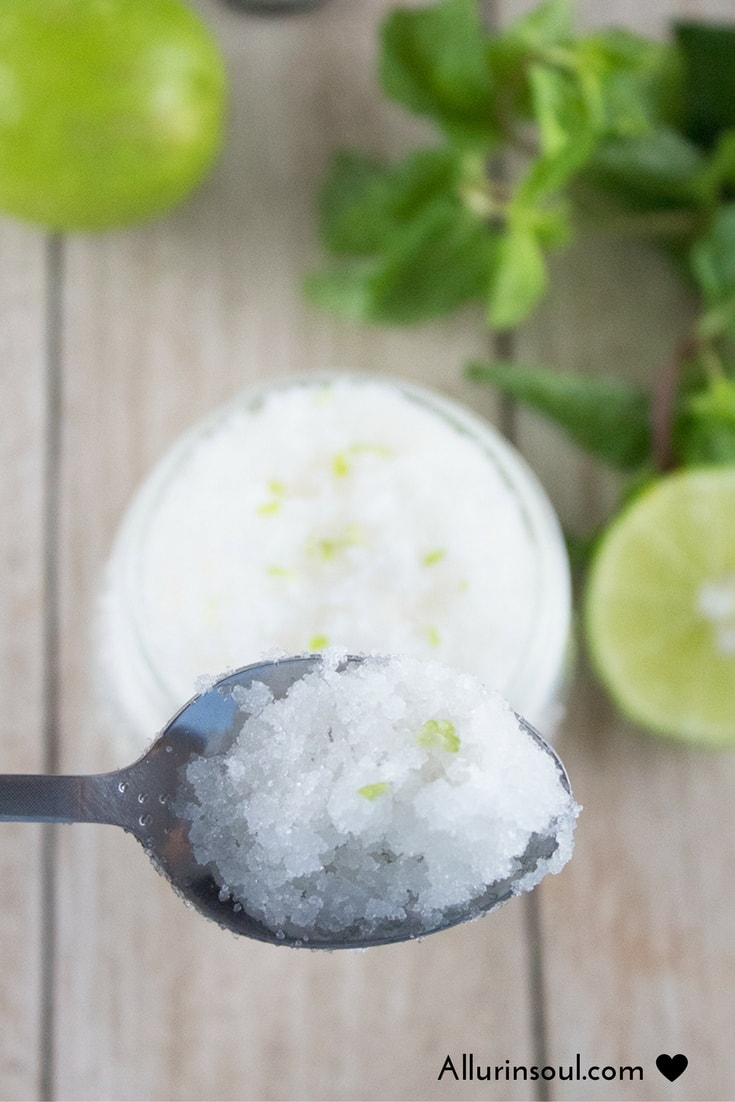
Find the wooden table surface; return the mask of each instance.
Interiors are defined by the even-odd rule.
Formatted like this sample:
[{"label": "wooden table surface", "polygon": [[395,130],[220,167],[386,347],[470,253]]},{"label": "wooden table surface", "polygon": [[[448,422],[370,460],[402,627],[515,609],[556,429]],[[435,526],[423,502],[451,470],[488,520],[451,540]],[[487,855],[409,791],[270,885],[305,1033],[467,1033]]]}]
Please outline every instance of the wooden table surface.
[{"label": "wooden table surface", "polygon": [[[735,1095],[735,846],[732,755],[693,751],[642,735],[618,717],[579,663],[559,744],[583,808],[574,860],[562,874],[482,923],[400,947],[333,955],[274,949],[229,937],[181,905],[130,837],[110,827],[4,824],[0,849],[0,1099],[732,1099]],[[465,400],[496,423],[501,415],[492,395],[461,378],[465,360],[491,347],[473,310],[445,322],[407,329],[367,329],[323,316],[304,303],[299,282],[316,260],[315,193],[332,150],[347,144],[393,156],[427,135],[420,124],[379,97],[374,76],[376,25],[390,5],[384,0],[335,0],[306,17],[272,20],[238,15],[212,0],[199,1],[227,57],[232,89],[228,143],[216,171],[191,201],[162,221],[125,232],[56,238],[10,221],[0,220],[0,767],[4,771],[92,772],[124,764],[93,708],[89,629],[102,569],[125,505],[144,474],[183,429],[250,381],[311,368],[340,367],[401,375]],[[552,299],[516,339],[517,354],[588,370],[643,376],[667,359],[687,308],[655,256],[607,244],[557,261]],[[512,419],[514,440],[538,470],[564,522],[582,530],[611,506],[617,484],[525,413]],[[735,19],[733,0],[589,0],[578,5],[587,25],[618,23],[661,34],[672,13]],[[481,1082],[438,1077],[448,1054],[460,1070],[463,1052],[492,1067],[525,1065],[614,1069],[615,1079]],[[673,1085],[654,1066],[658,1054],[686,1053],[690,1066]],[[502,21],[532,4],[503,0],[487,16]],[[620,1081],[620,1065],[642,1066],[643,1081]]]}]

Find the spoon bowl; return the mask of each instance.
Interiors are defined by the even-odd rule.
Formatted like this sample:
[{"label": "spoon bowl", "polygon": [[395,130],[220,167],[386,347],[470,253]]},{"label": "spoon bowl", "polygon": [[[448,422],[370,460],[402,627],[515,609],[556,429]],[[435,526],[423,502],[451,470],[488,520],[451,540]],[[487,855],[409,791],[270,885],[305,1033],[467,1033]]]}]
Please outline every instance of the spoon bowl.
[{"label": "spoon bowl", "polygon": [[[189,840],[190,823],[181,811],[197,800],[187,779],[187,767],[193,760],[225,753],[243,724],[243,710],[237,698],[254,683],[265,683],[275,699],[283,698],[295,682],[314,670],[321,660],[318,655],[306,655],[250,665],[227,675],[189,701],[171,720],[147,752],[136,763],[114,772],[87,776],[0,775],[0,821],[94,822],[118,825],[138,838],[155,866],[185,901],[230,932],[273,944],[326,949],[361,948],[403,941],[442,930],[485,914],[517,894],[519,882],[554,853],[558,845],[552,822],[547,833],[533,833],[512,877],[490,884],[471,902],[445,909],[441,923],[427,931],[408,922],[386,921],[368,935],[357,929],[336,934],[316,929],[308,941],[275,932],[247,912],[247,904],[236,900],[216,881],[213,870],[197,861]],[[521,727],[553,760],[564,788],[570,793],[568,776],[558,756],[532,726],[518,716]],[[360,657],[347,657],[343,664],[360,663]]]}]

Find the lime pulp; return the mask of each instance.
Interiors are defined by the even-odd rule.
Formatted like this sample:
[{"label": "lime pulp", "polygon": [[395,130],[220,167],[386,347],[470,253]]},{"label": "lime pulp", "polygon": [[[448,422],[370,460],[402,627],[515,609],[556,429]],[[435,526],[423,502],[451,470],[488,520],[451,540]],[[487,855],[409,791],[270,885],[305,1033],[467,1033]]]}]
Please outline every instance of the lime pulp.
[{"label": "lime pulp", "polygon": [[612,524],[602,540],[591,569],[585,607],[586,632],[593,665],[616,702],[628,717],[652,731],[697,743],[713,745],[735,745],[735,468],[727,466],[687,470],[668,475],[643,492]]}]

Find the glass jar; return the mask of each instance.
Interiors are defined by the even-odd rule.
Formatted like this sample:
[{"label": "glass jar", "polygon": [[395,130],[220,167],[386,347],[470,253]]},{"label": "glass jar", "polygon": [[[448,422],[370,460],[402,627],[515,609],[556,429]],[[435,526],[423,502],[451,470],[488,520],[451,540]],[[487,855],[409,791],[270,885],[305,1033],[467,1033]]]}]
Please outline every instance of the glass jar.
[{"label": "glass jar", "polygon": [[[160,461],[134,497],[118,533],[106,574],[95,631],[101,695],[114,706],[120,751],[132,759],[196,690],[196,675],[211,676],[279,652],[301,652],[335,644],[350,652],[405,650],[472,670],[548,736],[554,729],[567,660],[571,613],[570,575],[564,542],[555,513],[537,478],[517,451],[489,424],[468,409],[434,391],[401,380],[366,374],[313,373],[250,387],[185,434]],[[341,509],[355,505],[357,521],[334,528],[335,501]],[[320,633],[328,604],[329,630]],[[289,486],[303,484],[289,499]]]}]

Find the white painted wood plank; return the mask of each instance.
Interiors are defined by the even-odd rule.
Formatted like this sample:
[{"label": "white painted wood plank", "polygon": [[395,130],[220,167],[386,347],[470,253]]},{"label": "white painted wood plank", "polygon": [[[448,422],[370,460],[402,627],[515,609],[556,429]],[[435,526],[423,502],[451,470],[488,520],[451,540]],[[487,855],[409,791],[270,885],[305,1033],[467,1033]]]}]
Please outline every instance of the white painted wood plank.
[{"label": "white painted wood plank", "polygon": [[[44,492],[46,419],[45,336],[45,263],[43,236],[4,220],[0,224],[0,364],[0,671],[0,769],[4,772],[35,772],[43,768],[44,688]],[[41,878],[42,874],[41,831],[37,825],[0,824],[0,1099],[38,1098],[41,1072],[40,1029],[41,1005]]]},{"label": "white painted wood plank", "polygon": [[[730,754],[689,751],[642,734],[618,719],[586,677],[576,691],[566,735],[560,745],[584,809],[574,860],[558,880],[542,887],[546,973],[549,1064],[570,1063],[579,1052],[584,1063],[604,1066],[641,1065],[644,1082],[553,1084],[553,1099],[597,1099],[729,1099],[735,1072],[728,1025],[734,1010],[735,955],[731,935],[735,907],[730,871],[735,863],[735,849],[729,829],[735,762]],[[656,1056],[682,1052],[690,1064],[679,1080],[671,1084],[655,1069]]]}]

